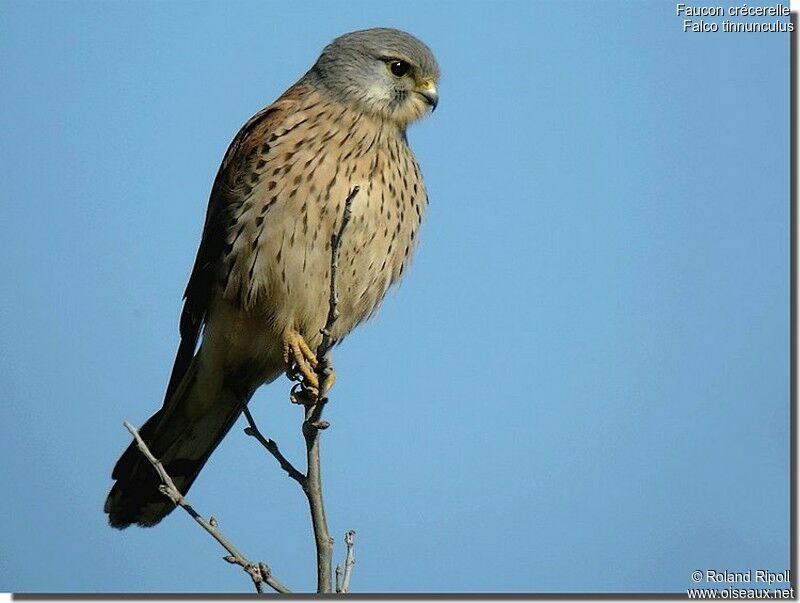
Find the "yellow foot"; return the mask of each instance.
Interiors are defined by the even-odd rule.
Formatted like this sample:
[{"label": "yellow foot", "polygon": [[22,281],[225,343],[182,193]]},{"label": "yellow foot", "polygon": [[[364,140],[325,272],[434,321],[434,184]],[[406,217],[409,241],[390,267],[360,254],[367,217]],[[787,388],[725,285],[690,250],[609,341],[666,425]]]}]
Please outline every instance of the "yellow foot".
[{"label": "yellow foot", "polygon": [[302,336],[294,330],[290,329],[284,333],[283,340],[283,355],[286,366],[286,373],[289,378],[296,381],[299,375],[305,379],[305,384],[310,387],[318,390],[319,386],[319,381],[314,370],[318,364],[317,358],[314,353],[309,347]]}]

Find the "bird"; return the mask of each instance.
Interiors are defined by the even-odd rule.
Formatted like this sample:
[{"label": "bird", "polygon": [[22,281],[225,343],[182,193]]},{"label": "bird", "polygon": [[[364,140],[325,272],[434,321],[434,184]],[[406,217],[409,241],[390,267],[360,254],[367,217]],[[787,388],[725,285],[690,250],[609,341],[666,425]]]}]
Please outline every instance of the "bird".
[{"label": "bird", "polygon": [[[350,222],[338,249],[337,291],[339,316],[329,332],[331,341],[338,344],[353,328],[375,314],[390,286],[401,279],[415,250],[428,199],[420,167],[408,143],[407,126],[433,112],[438,105],[439,66],[430,48],[411,34],[393,28],[373,28],[342,34],[325,47],[312,67],[276,100],[251,117],[230,143],[212,186],[201,241],[184,295],[179,327],[180,342],[161,408],[145,422],[138,432],[155,457],[159,459],[181,493],[185,494],[257,389],[284,374],[299,376],[312,392],[319,387],[315,354],[329,309],[332,236],[341,224],[345,201],[355,186]],[[103,507],[111,527],[155,526],[176,507],[160,490],[158,474],[133,441],[111,471],[114,482]]]}]

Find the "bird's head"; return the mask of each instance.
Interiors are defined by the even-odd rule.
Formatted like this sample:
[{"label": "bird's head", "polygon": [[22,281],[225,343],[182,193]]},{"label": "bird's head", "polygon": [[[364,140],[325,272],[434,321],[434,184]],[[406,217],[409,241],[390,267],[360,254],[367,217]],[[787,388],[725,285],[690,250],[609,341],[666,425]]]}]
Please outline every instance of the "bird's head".
[{"label": "bird's head", "polygon": [[426,115],[435,109],[438,102],[437,83],[439,76],[439,67],[430,49],[422,42],[409,34],[395,29],[375,28],[346,34],[336,39],[325,48],[309,74],[315,76],[333,97],[346,104],[356,104],[360,109],[381,119],[393,122],[403,129],[410,123]]}]

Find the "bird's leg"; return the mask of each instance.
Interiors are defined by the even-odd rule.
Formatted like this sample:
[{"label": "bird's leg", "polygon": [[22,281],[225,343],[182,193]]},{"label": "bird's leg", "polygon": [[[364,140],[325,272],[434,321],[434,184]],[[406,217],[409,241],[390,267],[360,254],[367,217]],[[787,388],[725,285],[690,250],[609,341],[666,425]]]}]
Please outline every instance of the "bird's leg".
[{"label": "bird's leg", "polygon": [[319,381],[314,369],[317,367],[318,363],[316,356],[299,333],[292,329],[288,329],[284,332],[283,339],[283,355],[286,366],[286,374],[292,380],[304,380],[304,384],[309,387],[318,390],[319,386]]}]

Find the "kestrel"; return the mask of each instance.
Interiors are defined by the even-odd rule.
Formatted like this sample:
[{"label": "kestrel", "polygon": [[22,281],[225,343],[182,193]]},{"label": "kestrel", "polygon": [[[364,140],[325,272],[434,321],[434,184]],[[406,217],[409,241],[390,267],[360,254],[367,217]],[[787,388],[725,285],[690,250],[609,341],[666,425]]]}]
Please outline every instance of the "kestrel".
[{"label": "kestrel", "polygon": [[[182,492],[186,493],[209,457],[232,426],[257,388],[276,379],[282,372],[299,373],[310,387],[319,386],[313,369],[329,307],[331,236],[340,225],[345,201],[354,186],[361,188],[352,203],[352,218],[340,247],[337,285],[340,314],[330,335],[337,343],[377,309],[391,284],[399,280],[413,251],[428,200],[420,169],[406,139],[406,126],[436,109],[439,69],[430,48],[414,37],[396,29],[379,28],[348,33],[329,43],[311,69],[272,104],[255,114],[240,130],[226,152],[212,188],[201,242],[185,294],[180,326],[181,339],[162,408],[145,423],[139,433]],[[104,505],[112,527],[154,526],[175,507],[159,490],[159,477],[133,443],[126,450],[112,471],[115,483]]]}]

